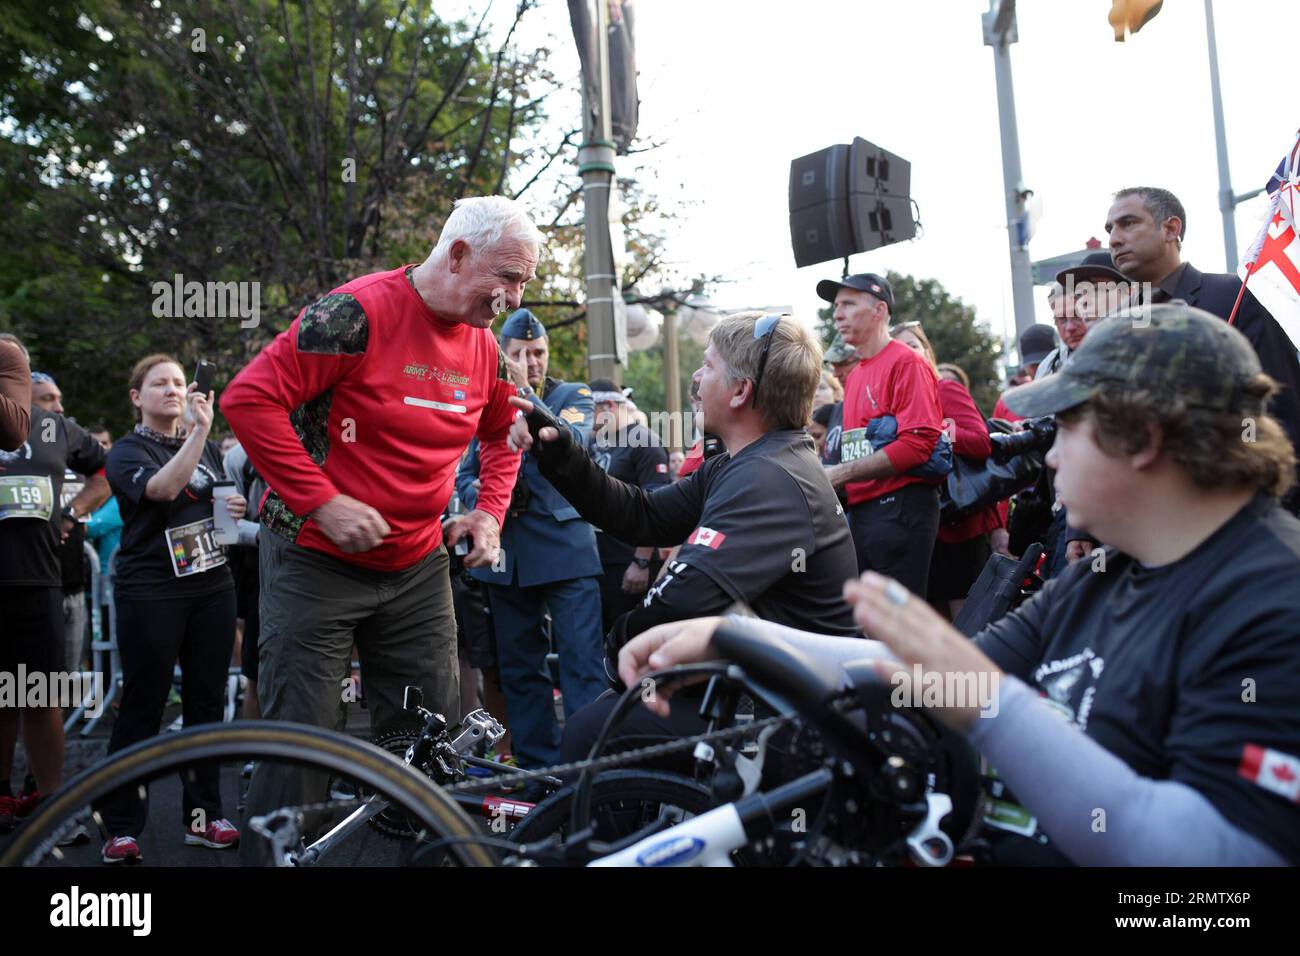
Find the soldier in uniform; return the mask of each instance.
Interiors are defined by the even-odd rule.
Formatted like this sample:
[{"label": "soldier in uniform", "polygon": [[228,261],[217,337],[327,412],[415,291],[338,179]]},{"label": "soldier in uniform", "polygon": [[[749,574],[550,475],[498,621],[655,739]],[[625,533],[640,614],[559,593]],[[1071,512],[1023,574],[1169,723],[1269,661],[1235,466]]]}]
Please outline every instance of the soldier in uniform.
[{"label": "soldier in uniform", "polygon": [[[492,566],[471,570],[471,574],[486,585],[515,755],[522,767],[535,768],[557,762],[560,751],[551,683],[545,675],[545,659],[549,649],[543,625],[545,612],[549,610],[559,657],[559,677],[566,716],[594,700],[606,687],[603,663],[600,592],[601,566],[593,527],[544,479],[531,455],[524,455],[501,537],[501,554]],[[525,397],[538,398],[571,430],[580,447],[587,447],[595,418],[591,390],[584,383],[566,383],[547,376],[549,356],[546,329],[528,309],[516,310],[501,329],[501,344],[509,375]],[[466,507],[473,507],[478,492],[479,452],[475,442],[457,474],[457,489]]]}]

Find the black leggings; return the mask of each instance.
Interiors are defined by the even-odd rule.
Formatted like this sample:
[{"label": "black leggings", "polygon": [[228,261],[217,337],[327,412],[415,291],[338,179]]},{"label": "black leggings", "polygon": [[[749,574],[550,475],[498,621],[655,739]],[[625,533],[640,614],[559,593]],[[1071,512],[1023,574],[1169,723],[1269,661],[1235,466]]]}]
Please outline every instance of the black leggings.
[{"label": "black leggings", "polygon": [[[122,704],[107,748],[110,754],[158,734],[178,659],[181,667],[184,727],[222,721],[226,679],[233,650],[236,606],[234,588],[226,588],[216,593],[192,597],[151,599],[116,597],[118,640],[123,672]],[[183,825],[206,824],[222,817],[218,764],[209,763],[181,773]],[[147,796],[140,800],[134,786],[109,794],[99,809],[110,836],[140,836],[148,817]]]}]

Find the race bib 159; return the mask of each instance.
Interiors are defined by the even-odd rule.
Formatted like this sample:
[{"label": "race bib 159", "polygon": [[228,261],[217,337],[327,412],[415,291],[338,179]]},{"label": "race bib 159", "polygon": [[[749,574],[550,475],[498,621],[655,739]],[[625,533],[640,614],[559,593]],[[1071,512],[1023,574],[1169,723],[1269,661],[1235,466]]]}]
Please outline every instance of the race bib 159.
[{"label": "race bib 159", "polygon": [[35,518],[48,521],[53,513],[53,486],[49,476],[11,475],[0,477],[0,519],[15,518]]}]

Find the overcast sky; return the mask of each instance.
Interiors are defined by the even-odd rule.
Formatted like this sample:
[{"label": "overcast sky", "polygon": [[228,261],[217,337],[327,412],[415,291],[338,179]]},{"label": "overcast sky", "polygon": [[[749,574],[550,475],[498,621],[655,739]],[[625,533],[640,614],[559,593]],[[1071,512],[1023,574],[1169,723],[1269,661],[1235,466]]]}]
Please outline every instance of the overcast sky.
[{"label": "overcast sky", "polygon": [[[806,320],[815,316],[817,279],[839,274],[839,262],[796,270],[790,248],[787,203],[789,164],[792,158],[860,136],[911,161],[912,195],[920,207],[924,237],[852,257],[852,271],[898,271],[938,279],[998,334],[1014,333],[992,48],[982,44],[980,0],[635,0],[641,112],[639,134],[666,145],[634,159],[649,187],[684,214],[668,235],[668,255],[684,274],[722,274],[735,281],[714,294],[720,307],[788,303]],[[1170,0],[1140,34],[1116,44],[1107,21],[1110,0],[1023,0],[1018,5],[1019,41],[1011,49],[1024,183],[1042,199],[1043,213],[1029,251],[1035,261],[1081,248],[1091,235],[1101,239],[1111,192],[1126,185],[1160,185],[1177,193],[1189,213],[1184,258],[1211,272],[1225,269],[1203,0]],[[1291,144],[1300,120],[1300,99],[1294,73],[1294,0],[1217,0],[1215,22],[1233,188],[1239,193],[1261,186]],[[545,0],[520,36],[524,43],[550,42],[554,72],[577,74],[565,0]],[[1238,247],[1244,253],[1258,226],[1265,202],[1258,197],[1237,210]],[[1050,321],[1043,287],[1035,289],[1039,321]],[[498,2],[493,22],[505,21],[513,4]],[[459,1],[460,10],[482,10],[482,2]]]}]

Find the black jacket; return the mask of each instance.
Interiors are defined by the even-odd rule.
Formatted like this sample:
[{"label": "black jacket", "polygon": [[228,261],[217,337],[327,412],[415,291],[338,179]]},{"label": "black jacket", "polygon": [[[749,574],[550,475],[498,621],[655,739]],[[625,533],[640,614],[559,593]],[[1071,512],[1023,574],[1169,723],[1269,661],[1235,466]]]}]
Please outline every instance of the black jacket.
[{"label": "black jacket", "polygon": [[[1297,358],[1297,349],[1278,323],[1246,288],[1234,324],[1249,340],[1257,353],[1264,372],[1281,384],[1281,390],[1271,401],[1269,411],[1282,425],[1296,446],[1300,447],[1300,362]],[[1187,263],[1172,296],[1226,320],[1229,317],[1241,286],[1240,278],[1231,274],[1203,273]]]}]

